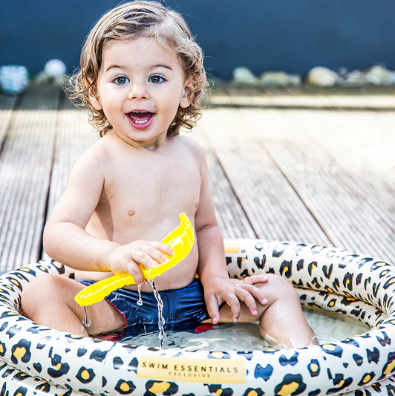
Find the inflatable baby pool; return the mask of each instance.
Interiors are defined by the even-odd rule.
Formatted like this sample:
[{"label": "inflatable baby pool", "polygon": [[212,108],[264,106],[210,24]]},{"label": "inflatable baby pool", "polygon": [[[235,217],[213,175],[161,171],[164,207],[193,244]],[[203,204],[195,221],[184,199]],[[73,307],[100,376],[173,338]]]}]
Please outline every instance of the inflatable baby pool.
[{"label": "inflatable baby pool", "polygon": [[315,245],[259,240],[226,240],[226,258],[230,277],[240,278],[266,272],[281,275],[297,288],[302,304],[354,318],[368,325],[371,331],[337,342],[303,348],[277,350],[270,348],[258,351],[201,351],[151,348],[76,336],[37,325],[19,314],[21,292],[25,284],[36,277],[49,275],[70,276],[70,269],[52,261],[44,261],[26,266],[3,275],[0,280],[0,395],[15,396],[50,394],[55,395],[175,395],[199,396],[203,395],[242,396],[281,395],[331,395],[335,394],[370,395],[395,395],[395,319],[394,306],[395,268],[384,262],[347,251]]}]

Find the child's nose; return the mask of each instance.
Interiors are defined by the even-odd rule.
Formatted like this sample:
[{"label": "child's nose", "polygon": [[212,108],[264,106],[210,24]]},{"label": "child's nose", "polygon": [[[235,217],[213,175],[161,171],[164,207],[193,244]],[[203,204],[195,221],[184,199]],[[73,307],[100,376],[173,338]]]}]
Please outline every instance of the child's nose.
[{"label": "child's nose", "polygon": [[131,83],[130,90],[128,95],[128,99],[132,100],[133,99],[137,99],[144,98],[146,99],[150,97],[149,93],[145,84],[137,82]]}]

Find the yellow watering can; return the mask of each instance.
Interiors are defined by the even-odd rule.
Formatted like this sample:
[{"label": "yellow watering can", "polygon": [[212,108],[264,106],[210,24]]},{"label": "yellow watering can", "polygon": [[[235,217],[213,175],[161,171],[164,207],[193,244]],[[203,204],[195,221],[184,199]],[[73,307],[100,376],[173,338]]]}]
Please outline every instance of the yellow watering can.
[{"label": "yellow watering can", "polygon": [[[179,215],[180,221],[180,225],[166,236],[161,242],[167,244],[173,249],[174,254],[172,257],[165,255],[170,259],[164,263],[152,268],[147,268],[140,264],[140,268],[144,276],[148,280],[152,280],[157,276],[159,276],[179,263],[189,254],[194,243],[194,231],[191,222],[185,213]],[[128,273],[118,274],[97,282],[84,289],[76,295],[75,300],[80,306],[88,306],[101,301],[112,292],[119,288],[130,285],[135,284],[134,278]]]}]

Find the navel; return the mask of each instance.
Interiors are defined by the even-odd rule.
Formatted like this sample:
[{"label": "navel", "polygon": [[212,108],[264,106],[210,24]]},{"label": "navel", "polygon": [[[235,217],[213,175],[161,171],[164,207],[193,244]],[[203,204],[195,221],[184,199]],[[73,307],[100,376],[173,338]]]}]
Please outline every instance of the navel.
[{"label": "navel", "polygon": [[132,210],[130,210],[128,213],[129,216],[132,216],[136,213]]}]

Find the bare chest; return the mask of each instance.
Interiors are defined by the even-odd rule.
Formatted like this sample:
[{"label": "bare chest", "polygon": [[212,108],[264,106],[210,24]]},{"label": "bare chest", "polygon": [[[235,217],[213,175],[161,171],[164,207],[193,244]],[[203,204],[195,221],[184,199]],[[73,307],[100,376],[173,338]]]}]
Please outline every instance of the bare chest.
[{"label": "bare chest", "polygon": [[140,163],[131,164],[131,169],[121,169],[113,175],[111,183],[106,188],[110,202],[114,202],[118,205],[133,205],[135,208],[142,207],[146,210],[150,208],[156,208],[168,204],[172,205],[198,199],[200,188],[200,173],[197,165],[193,162],[178,161],[175,159],[166,159],[148,164]]},{"label": "bare chest", "polygon": [[128,240],[138,237],[153,238],[166,235],[168,231],[178,225],[178,214],[184,212],[193,221],[199,202],[201,179],[199,167],[193,158],[186,157],[176,158],[161,156],[142,160],[138,158],[127,161],[120,161],[114,164],[104,186],[102,196],[95,212],[96,228],[100,223],[109,238],[121,241],[124,235]]}]

